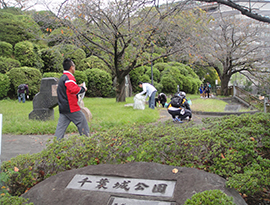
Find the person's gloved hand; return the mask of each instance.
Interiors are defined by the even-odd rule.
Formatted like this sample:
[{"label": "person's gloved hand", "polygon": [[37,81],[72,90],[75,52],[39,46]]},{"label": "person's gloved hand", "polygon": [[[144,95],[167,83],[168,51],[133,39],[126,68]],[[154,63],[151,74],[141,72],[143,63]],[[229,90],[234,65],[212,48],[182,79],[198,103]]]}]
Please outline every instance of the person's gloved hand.
[{"label": "person's gloved hand", "polygon": [[27,99],[29,99],[29,95],[27,95]]}]

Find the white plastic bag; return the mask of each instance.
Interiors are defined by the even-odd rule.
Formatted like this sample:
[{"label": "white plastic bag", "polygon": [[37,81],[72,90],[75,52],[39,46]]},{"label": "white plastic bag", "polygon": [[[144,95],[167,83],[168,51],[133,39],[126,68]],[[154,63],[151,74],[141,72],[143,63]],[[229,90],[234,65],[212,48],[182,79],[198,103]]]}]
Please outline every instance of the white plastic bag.
[{"label": "white plastic bag", "polygon": [[139,94],[136,94],[134,98],[134,102],[133,107],[135,109],[139,109],[144,110],[145,108],[145,97]]}]

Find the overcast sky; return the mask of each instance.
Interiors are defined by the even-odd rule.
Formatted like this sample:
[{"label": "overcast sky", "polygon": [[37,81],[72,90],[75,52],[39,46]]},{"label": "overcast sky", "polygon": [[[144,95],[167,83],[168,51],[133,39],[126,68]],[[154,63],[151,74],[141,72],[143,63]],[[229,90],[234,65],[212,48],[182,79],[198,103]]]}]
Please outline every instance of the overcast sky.
[{"label": "overcast sky", "polygon": [[[49,7],[49,9],[53,11],[57,11],[59,7],[65,0],[29,0],[29,2],[28,6],[33,6],[31,5],[37,4],[33,7],[30,8],[33,9],[34,9],[38,11],[43,10],[48,10],[47,7]],[[159,4],[164,3],[167,1],[173,1],[171,0],[159,0]],[[106,2],[111,0],[103,0],[103,2]],[[12,0],[8,1],[10,2],[14,1]]]}]

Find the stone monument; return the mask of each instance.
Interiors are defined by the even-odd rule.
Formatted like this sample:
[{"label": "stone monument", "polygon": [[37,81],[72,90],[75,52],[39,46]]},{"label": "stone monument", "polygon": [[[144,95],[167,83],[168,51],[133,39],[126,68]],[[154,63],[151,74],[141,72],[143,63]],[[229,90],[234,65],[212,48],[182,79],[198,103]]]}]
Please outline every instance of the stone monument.
[{"label": "stone monument", "polygon": [[29,119],[36,120],[45,120],[43,121],[49,120],[53,120],[54,118],[54,109],[52,109],[58,105],[57,92],[58,79],[53,77],[49,77],[51,78],[44,78],[41,80],[40,91],[40,92],[36,94],[33,100],[33,110],[29,115]]},{"label": "stone monument", "polygon": [[21,197],[29,198],[29,202],[41,205],[71,205],[75,204],[86,205],[173,205],[183,205],[187,199],[192,197],[196,193],[214,189],[218,189],[234,199],[234,203],[238,205],[246,205],[246,203],[236,190],[227,188],[225,184],[226,180],[220,176],[196,169],[192,168],[169,166],[155,163],[137,162],[123,164],[104,164],[88,166],[80,169],[65,171],[51,177],[39,183],[33,187]]}]

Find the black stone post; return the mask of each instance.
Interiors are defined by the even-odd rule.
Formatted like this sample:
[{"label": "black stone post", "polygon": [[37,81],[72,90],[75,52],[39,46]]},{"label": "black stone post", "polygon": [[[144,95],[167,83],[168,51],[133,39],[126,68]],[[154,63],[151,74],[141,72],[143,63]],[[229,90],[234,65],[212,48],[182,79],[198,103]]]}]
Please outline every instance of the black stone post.
[{"label": "black stone post", "polygon": [[54,112],[53,108],[57,106],[58,104],[57,93],[58,79],[53,77],[49,77],[51,78],[44,78],[41,80],[40,91],[40,92],[36,94],[33,100],[33,110],[29,115],[29,119],[36,120],[41,120],[45,121],[54,119]]}]

